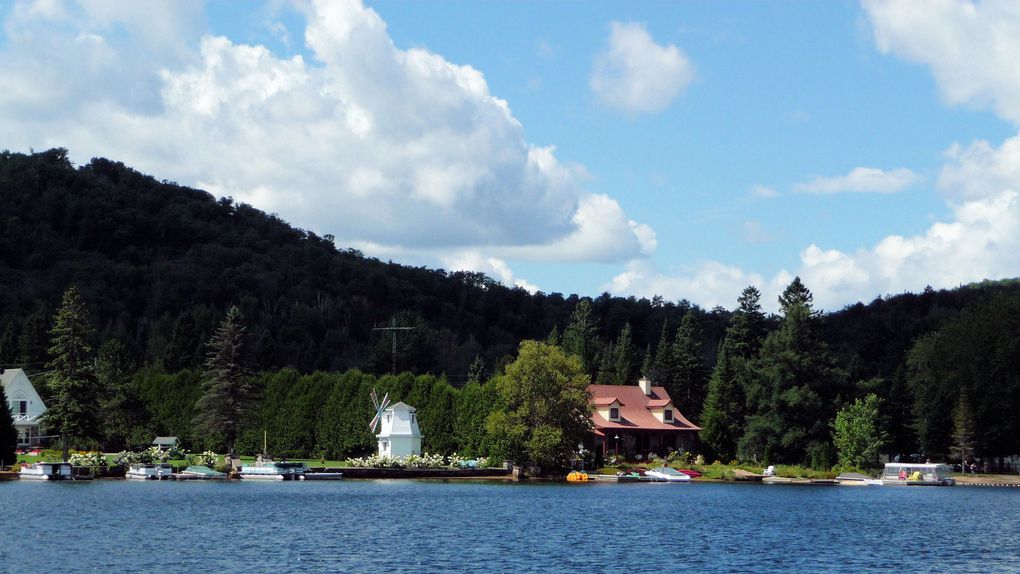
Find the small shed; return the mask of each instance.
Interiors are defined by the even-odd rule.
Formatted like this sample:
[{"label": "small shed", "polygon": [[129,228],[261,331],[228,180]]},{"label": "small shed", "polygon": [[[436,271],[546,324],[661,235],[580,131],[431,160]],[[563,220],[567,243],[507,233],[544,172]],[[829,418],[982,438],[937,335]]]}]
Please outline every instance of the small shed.
[{"label": "small shed", "polygon": [[176,448],[179,444],[178,438],[175,436],[171,436],[165,437],[157,436],[151,444],[161,450],[170,450]]},{"label": "small shed", "polygon": [[385,410],[382,417],[380,431],[377,436],[378,444],[378,452],[379,456],[400,457],[422,454],[422,437],[419,427],[415,408],[399,401]]}]

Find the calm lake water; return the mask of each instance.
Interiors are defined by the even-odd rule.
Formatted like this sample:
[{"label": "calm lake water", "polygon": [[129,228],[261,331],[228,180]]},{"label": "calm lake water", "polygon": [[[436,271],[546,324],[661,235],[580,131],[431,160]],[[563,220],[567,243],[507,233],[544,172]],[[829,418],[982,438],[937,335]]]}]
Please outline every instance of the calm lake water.
[{"label": "calm lake water", "polygon": [[806,487],[774,485],[695,484],[519,484],[495,482],[371,481],[309,482],[158,482],[121,480],[62,483],[23,481],[0,483],[0,572],[96,571],[351,572],[738,572],[1016,572],[1020,571],[1020,490],[997,488]]}]

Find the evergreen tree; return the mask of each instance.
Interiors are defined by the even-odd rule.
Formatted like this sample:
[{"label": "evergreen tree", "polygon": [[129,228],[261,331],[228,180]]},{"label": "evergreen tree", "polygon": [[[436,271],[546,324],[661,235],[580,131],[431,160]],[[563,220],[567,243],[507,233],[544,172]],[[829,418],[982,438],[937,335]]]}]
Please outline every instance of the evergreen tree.
[{"label": "evergreen tree", "polygon": [[51,334],[50,361],[47,367],[53,371],[49,383],[51,394],[49,407],[44,416],[45,425],[61,434],[64,460],[68,457],[70,439],[89,440],[98,438],[99,430],[98,418],[99,396],[91,356],[92,348],[89,342],[93,332],[86,307],[76,287],[71,287],[64,294],[61,306],[56,313]]},{"label": "evergreen tree", "polygon": [[233,452],[241,417],[254,401],[254,387],[250,379],[247,363],[245,341],[246,332],[240,310],[235,306],[229,309],[225,318],[207,345],[208,350],[202,384],[202,394],[196,404],[195,426],[206,433],[206,443],[213,436],[222,437],[229,452]]},{"label": "evergreen tree", "polygon": [[562,341],[562,347],[565,352],[576,356],[580,359],[584,370],[592,376],[599,365],[598,359],[599,343],[597,334],[598,327],[592,313],[591,301],[587,299],[581,299],[577,304],[571,317],[571,321],[563,332]]},{"label": "evergreen tree", "polygon": [[705,400],[706,374],[704,364],[701,357],[701,335],[694,312],[688,312],[684,316],[678,329],[672,350],[674,375],[671,383],[673,388],[667,387],[670,396],[684,414],[693,421],[700,420],[701,409]]},{"label": "evergreen tree", "polygon": [[18,342],[17,321],[9,321],[6,325],[0,338],[0,366],[16,364],[18,357]]},{"label": "evergreen tree", "polygon": [[148,415],[137,386],[132,377],[137,367],[122,343],[116,339],[109,339],[100,348],[96,364],[96,377],[99,388],[100,406],[100,422],[103,450],[108,451],[124,450],[147,439],[139,433],[149,430],[145,427]]},{"label": "evergreen tree", "polygon": [[17,462],[16,450],[18,437],[3,385],[0,383],[0,468],[11,465]]},{"label": "evergreen tree", "polygon": [[562,338],[559,331],[558,326],[554,325],[552,329],[546,339],[546,343],[550,345],[556,346],[560,346],[562,342],[561,340]]},{"label": "evergreen tree", "polygon": [[707,456],[726,463],[737,456],[737,441],[743,429],[744,403],[738,372],[742,365],[742,361],[730,357],[732,344],[726,338],[719,353],[716,365],[709,380],[707,394],[701,414],[700,423],[702,430],[699,437],[708,451]]},{"label": "evergreen tree", "polygon": [[953,413],[953,449],[960,459],[962,464],[975,457],[974,445],[975,427],[973,409],[966,388],[961,388]]},{"label": "evergreen tree", "polygon": [[760,304],[761,293],[754,286],[749,286],[742,291],[738,301],[738,307],[731,318],[731,322],[726,335],[730,342],[731,358],[751,359],[756,356],[760,349],[762,341],[765,335],[765,317]]},{"label": "evergreen tree", "polygon": [[806,462],[810,455],[816,466],[826,466],[830,449],[828,423],[835,415],[836,400],[843,390],[846,377],[835,367],[824,342],[817,332],[817,317],[811,306],[812,295],[796,278],[778,299],[785,314],[780,329],[768,335],[763,344],[759,360],[754,363],[756,375],[749,379],[745,389],[750,410],[747,429],[741,440],[743,453],[768,450],[781,462]]},{"label": "evergreen tree", "polygon": [[660,384],[665,387],[667,381],[671,380],[672,376],[672,342],[669,337],[668,324],[668,320],[664,320],[662,328],[658,342],[655,348],[654,355],[650,372],[644,373],[651,380]]},{"label": "evergreen tree", "polygon": [[640,366],[637,351],[633,341],[630,323],[626,323],[613,346],[613,358],[611,368],[610,384],[619,385],[626,385],[636,383]]},{"label": "evergreen tree", "polygon": [[469,369],[467,378],[468,382],[483,383],[485,379],[486,368],[485,363],[481,356],[476,355],[476,356]]}]

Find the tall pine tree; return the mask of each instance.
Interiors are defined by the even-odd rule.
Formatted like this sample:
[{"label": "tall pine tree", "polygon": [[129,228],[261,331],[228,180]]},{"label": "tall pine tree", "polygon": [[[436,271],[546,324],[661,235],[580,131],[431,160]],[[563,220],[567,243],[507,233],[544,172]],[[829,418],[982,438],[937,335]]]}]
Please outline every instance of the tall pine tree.
[{"label": "tall pine tree", "polygon": [[569,323],[562,335],[562,349],[567,353],[576,356],[580,359],[585,372],[593,376],[599,366],[599,343],[597,335],[598,328],[592,313],[591,301],[587,299],[581,299],[576,306]]},{"label": "tall pine tree", "polygon": [[738,358],[730,358],[732,344],[727,337],[724,342],[718,356],[717,362],[708,384],[707,394],[700,418],[701,432],[700,437],[709,457],[725,462],[732,460],[736,457],[739,433],[743,431],[744,401],[738,371],[744,363]]},{"label": "tall pine tree", "polygon": [[250,379],[246,354],[246,332],[240,310],[235,306],[229,309],[225,318],[209,342],[202,385],[202,394],[196,404],[195,426],[206,433],[205,442],[209,442],[214,436],[222,438],[228,451],[233,451],[241,418],[254,401],[255,389]]},{"label": "tall pine tree", "polygon": [[87,309],[76,287],[71,287],[64,294],[61,307],[57,311],[51,332],[50,361],[47,367],[53,371],[49,383],[51,394],[50,405],[44,416],[44,421],[47,426],[61,435],[64,460],[68,459],[70,439],[91,440],[98,438],[99,428],[98,418],[99,406],[99,395],[92,360],[92,348],[89,341],[93,333]]},{"label": "tall pine tree", "polygon": [[674,402],[686,416],[696,422],[700,419],[701,410],[705,399],[706,383],[706,371],[701,355],[701,332],[694,312],[689,312],[684,315],[675,338],[672,350],[673,360],[673,377],[667,390]]}]

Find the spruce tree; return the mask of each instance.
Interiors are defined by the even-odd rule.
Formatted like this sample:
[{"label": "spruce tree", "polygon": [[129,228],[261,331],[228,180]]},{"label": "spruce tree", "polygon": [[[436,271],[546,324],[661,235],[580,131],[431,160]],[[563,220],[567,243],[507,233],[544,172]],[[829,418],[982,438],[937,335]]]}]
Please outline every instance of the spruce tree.
[{"label": "spruce tree", "polygon": [[620,385],[635,384],[640,365],[636,348],[633,341],[630,323],[626,323],[613,347],[613,355],[611,384]]},{"label": "spruce tree", "polygon": [[744,405],[738,374],[741,365],[740,358],[730,358],[732,344],[726,338],[719,353],[716,365],[709,380],[707,394],[701,414],[700,423],[702,430],[700,434],[701,441],[708,451],[708,456],[726,463],[737,456],[737,441],[743,429]]},{"label": "spruce tree", "polygon": [[701,334],[694,312],[689,312],[684,315],[675,338],[672,350],[674,375],[671,382],[673,388],[666,387],[670,396],[686,416],[696,421],[700,418],[701,409],[705,398],[706,374],[701,354]]},{"label": "spruce tree", "polygon": [[742,291],[738,301],[738,306],[731,319],[731,323],[727,331],[727,337],[730,341],[730,350],[731,358],[738,358],[749,359],[755,357],[759,351],[765,334],[765,317],[760,304],[761,293],[754,286],[749,286]]},{"label": "spruce tree", "polygon": [[745,388],[750,409],[747,428],[741,441],[743,453],[769,450],[779,462],[799,463],[814,458],[820,467],[825,465],[823,460],[831,453],[829,423],[834,418],[837,399],[845,383],[845,374],[836,368],[825,344],[818,332],[817,315],[811,307],[812,295],[798,278],[793,281],[778,299],[784,314],[780,329],[766,337],[750,383]]},{"label": "spruce tree", "polygon": [[98,438],[99,395],[92,360],[92,348],[89,342],[93,332],[86,307],[76,287],[71,287],[64,294],[61,307],[57,311],[51,332],[50,361],[47,367],[53,371],[49,383],[51,395],[49,407],[44,416],[46,426],[61,435],[64,460],[68,458],[69,443],[72,438],[86,440]]},{"label": "spruce tree", "polygon": [[975,455],[974,448],[975,427],[973,411],[966,388],[961,388],[953,413],[953,449],[960,459],[963,465],[969,458],[973,459]]},{"label": "spruce tree", "polygon": [[3,385],[0,383],[0,468],[14,464],[17,460],[16,455],[17,438],[17,433],[7,399]]},{"label": "spruce tree", "polygon": [[228,451],[233,452],[241,417],[253,403],[255,390],[250,378],[246,354],[246,332],[240,310],[235,306],[229,309],[225,318],[207,345],[208,350],[202,384],[202,394],[196,404],[195,426],[206,434],[205,443],[215,436],[222,438]]},{"label": "spruce tree", "polygon": [[592,314],[591,300],[581,299],[576,306],[569,323],[562,335],[562,347],[565,352],[577,356],[581,361],[583,367],[588,374],[593,375],[599,365],[598,357],[599,345],[597,334],[598,330],[596,322]]}]

